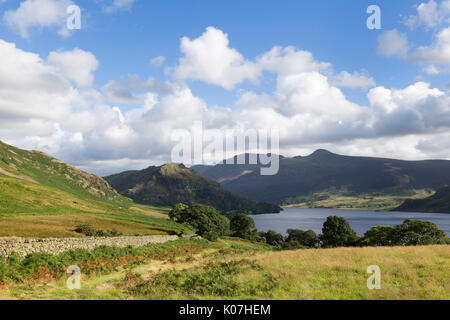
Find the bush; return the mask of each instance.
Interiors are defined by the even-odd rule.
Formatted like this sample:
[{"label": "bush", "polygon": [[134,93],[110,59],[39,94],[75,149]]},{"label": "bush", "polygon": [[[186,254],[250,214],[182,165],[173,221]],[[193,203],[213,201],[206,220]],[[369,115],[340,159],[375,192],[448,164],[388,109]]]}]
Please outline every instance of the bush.
[{"label": "bush", "polygon": [[282,245],[282,249],[285,250],[290,250],[305,249],[306,247],[297,241],[293,240],[288,240],[290,241],[285,241]]},{"label": "bush", "polygon": [[394,235],[395,229],[391,226],[385,226],[379,225],[381,226],[375,226],[369,229],[364,235],[360,242],[361,246],[388,246],[395,245],[394,240]]},{"label": "bush", "polygon": [[322,247],[329,247],[350,246],[357,245],[358,237],[356,233],[350,226],[347,220],[341,217],[335,216],[329,216],[325,222],[322,229],[322,234],[320,238],[322,242]]},{"label": "bush", "polygon": [[120,236],[123,234],[115,230],[111,230],[105,231],[101,230],[97,230],[91,226],[87,224],[81,224],[80,226],[79,224],[75,230],[75,232],[86,235],[86,236],[91,237],[115,237]]},{"label": "bush", "polygon": [[295,229],[289,229],[287,230],[288,236],[286,240],[287,242],[291,241],[295,241],[302,245],[302,246],[312,248],[317,246],[318,242],[318,238],[315,232],[311,230],[306,231]]},{"label": "bush", "polygon": [[267,244],[277,247],[281,247],[284,241],[284,236],[272,230],[270,230],[266,232],[260,232],[259,235],[265,238]]}]

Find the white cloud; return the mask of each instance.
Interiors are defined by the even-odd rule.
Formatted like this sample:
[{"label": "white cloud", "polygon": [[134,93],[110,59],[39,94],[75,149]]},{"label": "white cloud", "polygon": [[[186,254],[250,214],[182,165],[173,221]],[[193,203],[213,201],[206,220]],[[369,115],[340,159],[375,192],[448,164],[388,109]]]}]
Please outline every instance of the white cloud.
[{"label": "white cloud", "polygon": [[422,26],[429,28],[433,28],[437,27],[442,24],[450,22],[450,0],[445,0],[438,2],[431,0],[432,1],[422,3],[416,7],[417,15],[408,16],[404,21],[405,24],[412,29]]},{"label": "white cloud", "polygon": [[161,66],[165,61],[165,57],[163,56],[158,56],[154,58],[153,57],[150,61],[150,64],[156,66]]},{"label": "white cloud", "polygon": [[405,57],[409,50],[409,46],[408,39],[406,34],[402,33],[395,29],[393,30],[385,31],[377,38],[378,42],[378,46],[377,50],[379,54],[387,57],[396,56]]},{"label": "white cloud", "polygon": [[376,86],[375,80],[371,77],[364,73],[355,72],[351,74],[346,71],[343,71],[337,75],[334,80],[334,84],[338,87],[355,89],[353,88],[361,88],[365,89]]},{"label": "white cloud", "polygon": [[97,70],[99,64],[95,56],[90,52],[84,51],[77,48],[71,51],[55,51],[50,53],[47,59],[47,63],[57,69],[58,72],[74,82],[81,87],[87,87],[91,86],[94,79],[93,72]]},{"label": "white cloud", "polygon": [[136,0],[113,0],[111,4],[103,7],[103,11],[106,13],[113,13],[118,11],[127,10],[131,10],[132,7],[135,1]]},{"label": "white cloud", "polygon": [[14,30],[15,30],[24,38],[28,38],[30,34],[30,29],[35,28],[58,28],[60,35],[65,36],[70,35],[70,31],[66,28],[66,23],[67,15],[66,10],[69,5],[73,4],[71,0],[24,0],[16,10],[9,10],[4,13],[3,18],[7,25]]},{"label": "white cloud", "polygon": [[213,27],[208,27],[203,35],[196,39],[192,40],[186,37],[181,38],[181,49],[183,56],[179,61],[179,65],[174,69],[176,78],[181,79],[189,79],[200,80],[212,84],[221,86],[227,89],[233,89],[235,85],[245,80],[256,81],[261,71],[256,64],[246,60],[237,50],[229,47],[228,35]]},{"label": "white cloud", "polygon": [[423,46],[416,49],[414,53],[410,57],[410,59],[416,62],[421,63],[429,63],[446,64],[450,64],[450,26],[441,31],[436,35],[433,43],[429,46]]},{"label": "white cloud", "polygon": [[[171,148],[176,144],[171,139],[171,133],[177,129],[191,129],[201,120],[206,130],[234,131],[239,132],[248,129],[280,128],[281,153],[288,155],[294,155],[321,147],[344,153],[409,158],[425,158],[436,155],[435,151],[426,150],[420,142],[426,139],[450,136],[450,95],[421,81],[405,88],[395,89],[378,86],[368,91],[369,106],[361,106],[350,101],[336,85],[334,76],[330,71],[332,65],[315,60],[311,53],[291,47],[283,48],[277,47],[261,55],[253,62],[259,69],[274,72],[277,77],[276,91],[271,93],[242,92],[232,108],[210,106],[202,99],[194,95],[186,84],[174,82],[161,83],[151,78],[145,79],[132,75],[108,82],[101,93],[86,85],[91,84],[94,68],[92,63],[82,63],[84,71],[76,72],[65,66],[78,49],[60,59],[63,52],[56,52],[56,58],[45,61],[36,54],[20,50],[12,44],[0,40],[0,137],[10,143],[23,147],[47,151],[64,160],[102,174],[133,168],[156,162],[160,163],[170,161]],[[340,73],[347,85],[361,86],[361,75],[371,79],[363,73]],[[220,85],[234,83],[236,78],[225,73],[225,78],[208,75],[204,81],[209,82],[213,79]],[[108,100],[115,103],[132,103],[138,105],[125,109],[107,104]],[[239,53],[241,65],[249,62]],[[241,70],[237,66],[236,73],[241,76]],[[234,79],[228,83],[225,79]]]},{"label": "white cloud", "polygon": [[141,79],[138,75],[128,75],[128,77],[118,80],[114,80],[110,81],[103,87],[103,91],[109,100],[115,103],[122,103],[129,104],[142,103],[146,98],[146,93],[154,93],[161,96],[171,93],[172,89],[170,84],[164,83],[156,80],[150,77],[145,80]]}]

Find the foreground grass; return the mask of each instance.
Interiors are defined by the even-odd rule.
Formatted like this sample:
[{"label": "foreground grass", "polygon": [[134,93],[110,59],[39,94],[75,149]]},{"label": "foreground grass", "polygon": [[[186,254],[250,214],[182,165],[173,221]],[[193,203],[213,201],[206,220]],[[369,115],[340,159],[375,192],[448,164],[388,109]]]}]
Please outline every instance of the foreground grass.
[{"label": "foreground grass", "polygon": [[338,192],[320,192],[312,195],[299,197],[294,199],[291,199],[285,208],[293,207],[304,208],[328,208],[364,210],[391,210],[397,208],[407,199],[424,199],[434,194],[433,190],[420,189],[422,190],[412,190],[409,192],[402,194],[383,195],[377,194],[370,194],[353,196]]},{"label": "foreground grass", "polygon": [[[107,272],[93,272],[82,265],[82,290],[70,290],[66,288],[67,276],[63,275],[56,279],[27,279],[23,284],[11,283],[0,289],[0,299],[450,299],[450,285],[448,273],[450,266],[450,246],[370,248],[345,248],[289,251],[274,251],[268,246],[231,238],[227,238],[215,243],[211,243],[204,240],[180,240],[170,244],[152,246],[141,261],[123,262]],[[366,271],[369,265],[378,265],[381,269],[381,290],[369,290],[366,285],[369,275]]]}]

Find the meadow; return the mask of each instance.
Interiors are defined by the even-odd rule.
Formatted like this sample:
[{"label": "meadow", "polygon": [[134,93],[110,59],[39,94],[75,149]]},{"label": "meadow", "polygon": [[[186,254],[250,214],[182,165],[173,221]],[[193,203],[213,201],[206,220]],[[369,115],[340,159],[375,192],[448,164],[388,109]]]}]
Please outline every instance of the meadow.
[{"label": "meadow", "polygon": [[[154,244],[135,249],[114,249],[101,248],[91,255],[80,254],[64,254],[45,268],[36,266],[46,259],[32,259],[21,266],[24,276],[18,281],[4,281],[0,291],[0,299],[65,299],[69,300],[116,299],[144,300],[149,299],[312,299],[348,299],[365,300],[394,299],[450,299],[450,285],[448,273],[450,266],[450,246],[402,247],[312,249],[281,251],[269,246],[234,238],[224,238],[215,243],[204,240],[180,240],[164,244]],[[77,262],[82,270],[81,290],[71,290],[66,287],[67,276],[64,267]],[[381,290],[368,290],[366,283],[369,276],[366,271],[369,265],[378,265],[381,269]]]}]

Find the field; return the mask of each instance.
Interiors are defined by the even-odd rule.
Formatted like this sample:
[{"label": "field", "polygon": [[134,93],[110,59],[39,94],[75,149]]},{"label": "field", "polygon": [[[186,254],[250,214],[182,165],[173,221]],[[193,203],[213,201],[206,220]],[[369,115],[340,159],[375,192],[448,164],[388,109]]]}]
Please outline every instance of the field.
[{"label": "field", "polygon": [[[66,288],[67,275],[62,272],[41,272],[37,275],[31,274],[20,283],[10,282],[0,287],[0,299],[275,299],[450,299],[450,284],[448,272],[450,265],[450,246],[374,248],[348,248],[283,251],[274,250],[269,246],[231,238],[227,238],[214,243],[203,240],[180,240],[170,243],[154,245],[112,260],[106,260],[104,254],[97,253],[104,258],[91,261],[81,261],[82,279],[81,290],[70,290]],[[378,265],[381,269],[381,290],[369,290],[366,285],[369,275],[366,271],[369,265]]]},{"label": "field", "polygon": [[312,195],[299,197],[292,199],[290,199],[284,207],[315,208],[329,208],[344,209],[367,210],[391,210],[397,208],[407,199],[424,199],[434,194],[433,190],[420,189],[422,190],[411,190],[402,194],[394,194],[390,195],[378,194],[350,195],[345,193],[333,191],[331,192],[320,192]]}]

